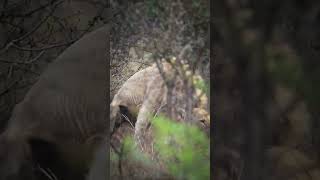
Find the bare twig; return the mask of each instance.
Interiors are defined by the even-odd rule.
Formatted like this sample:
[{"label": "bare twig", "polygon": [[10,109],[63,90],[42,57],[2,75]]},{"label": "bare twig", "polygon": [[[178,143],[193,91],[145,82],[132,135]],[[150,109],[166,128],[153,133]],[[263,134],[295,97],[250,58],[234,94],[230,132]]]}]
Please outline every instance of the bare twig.
[{"label": "bare twig", "polygon": [[123,114],[121,114],[128,123],[129,121],[129,123],[134,130],[134,125],[133,124],[127,116]]},{"label": "bare twig", "polygon": [[[28,17],[37,12],[48,7],[54,5],[55,7],[55,1],[56,1],[58,0],[53,0],[43,5],[29,11],[29,12],[22,14],[10,14],[10,16],[17,17]],[[64,2],[62,1],[58,2],[60,3]]]},{"label": "bare twig", "polygon": [[11,41],[6,45],[5,46],[4,48],[0,50],[0,54],[2,54],[8,50],[11,46],[15,46],[15,43],[18,42],[19,42],[30,36],[32,34],[37,30],[38,30],[41,25],[45,22],[46,22],[48,18],[52,15],[55,10],[55,8],[60,4],[64,2],[62,1],[58,1],[54,6],[54,7],[44,19],[38,23],[35,27],[25,34],[18,38]]},{"label": "bare twig", "polygon": [[31,48],[21,47],[15,44],[12,44],[12,48],[13,47],[19,50],[24,51],[41,51],[48,50],[54,48],[65,46],[67,46],[73,43],[79,39],[74,39],[76,40],[72,40],[68,42],[60,43],[52,45],[46,47],[36,48]]},{"label": "bare twig", "polygon": [[40,52],[37,56],[30,60],[25,62],[21,61],[13,61],[2,59],[0,59],[0,62],[4,63],[13,64],[24,64],[24,65],[33,63],[34,62],[40,58],[45,52],[45,50],[44,50]]},{"label": "bare twig", "polygon": [[47,177],[51,180],[58,180],[58,179],[50,169],[46,170],[41,167],[40,166],[39,164],[38,167],[38,168],[40,171],[41,172]]},{"label": "bare twig", "polygon": [[0,93],[0,97],[8,93],[14,86],[15,85],[20,81],[20,78],[16,80],[8,86],[7,87],[6,89],[1,92]]}]

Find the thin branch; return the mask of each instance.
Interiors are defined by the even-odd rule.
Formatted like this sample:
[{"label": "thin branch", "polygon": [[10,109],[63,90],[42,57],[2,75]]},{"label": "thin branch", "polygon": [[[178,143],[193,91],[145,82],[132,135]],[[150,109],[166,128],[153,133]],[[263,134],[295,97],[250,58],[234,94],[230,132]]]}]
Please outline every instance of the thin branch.
[{"label": "thin branch", "polygon": [[0,93],[0,97],[8,93],[14,86],[15,85],[20,81],[20,78],[16,80],[12,83],[4,90],[1,92]]},{"label": "thin branch", "polygon": [[43,169],[39,164],[38,167],[38,168],[40,171],[41,172],[47,177],[51,180],[58,180],[58,179],[50,169],[48,167],[48,170]]},{"label": "thin branch", "polygon": [[[49,2],[44,5],[38,7],[34,9],[29,11],[29,12],[22,14],[10,14],[10,16],[17,17],[29,17],[33,14],[41,10],[53,5],[55,6],[54,3],[58,0],[53,0]],[[64,1],[60,1],[59,3],[63,2]]]},{"label": "thin branch", "polygon": [[6,24],[19,29],[19,30],[23,30],[23,27],[20,26],[11,22],[6,21],[2,19],[1,18],[0,23]]},{"label": "thin branch", "polygon": [[60,4],[64,2],[62,1],[58,1],[54,6],[53,8],[45,18],[37,25],[30,31],[24,35],[19,38],[12,41],[14,43],[20,41],[24,39],[35,32],[44,22],[46,22],[49,17],[51,17],[51,16],[54,12],[56,7]]},{"label": "thin branch", "polygon": [[15,43],[20,41],[28,37],[36,31],[43,23],[47,21],[48,18],[52,15],[55,10],[55,8],[60,4],[64,2],[62,1],[57,2],[54,6],[54,7],[46,17],[32,29],[28,32],[20,37],[9,42],[4,48],[0,50],[0,54],[2,54],[7,51],[10,47],[15,45]]},{"label": "thin branch", "polygon": [[134,125],[133,124],[127,116],[123,114],[122,115],[121,113],[122,117],[124,117],[127,122],[129,122],[129,123],[134,130]]},{"label": "thin branch", "polygon": [[46,51],[44,50],[40,52],[37,56],[30,60],[26,62],[26,64],[30,64],[38,60]]},{"label": "thin branch", "polygon": [[25,64],[23,65],[28,64],[30,64],[34,62],[40,58],[45,52],[45,50],[44,50],[40,52],[37,56],[30,60],[25,62],[21,61],[11,61],[3,59],[0,59],[0,62],[11,64]]},{"label": "thin branch", "polygon": [[18,65],[14,65],[15,67],[24,71],[27,72],[31,73],[37,76],[40,76],[40,73],[33,71],[29,68],[26,68]]},{"label": "thin branch", "polygon": [[72,41],[56,44],[45,47],[39,48],[31,48],[21,47],[13,43],[12,46],[13,47],[19,50],[24,51],[42,51],[50,49],[59,47],[63,46],[67,46],[73,43],[79,39],[74,39],[76,40],[70,40]]}]

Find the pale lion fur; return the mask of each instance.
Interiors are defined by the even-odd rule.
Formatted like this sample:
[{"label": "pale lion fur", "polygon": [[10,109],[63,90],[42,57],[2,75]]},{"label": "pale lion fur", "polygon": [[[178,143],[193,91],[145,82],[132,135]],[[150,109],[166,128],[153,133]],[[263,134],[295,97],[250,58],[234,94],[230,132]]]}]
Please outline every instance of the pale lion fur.
[{"label": "pale lion fur", "polygon": [[[136,73],[125,82],[118,92],[114,97],[112,102],[110,106],[111,118],[111,124],[110,128],[113,129],[115,122],[120,120],[122,115],[120,111],[119,106],[127,107],[129,113],[133,114],[133,118],[131,121],[135,122],[135,138],[137,142],[142,138],[144,133],[149,125],[150,119],[150,115],[155,115],[160,108],[166,104],[168,90],[164,80],[163,74],[167,77],[174,75],[174,71],[171,63],[165,62],[163,61],[160,65],[161,67],[159,72],[159,67],[155,64],[140,71]],[[206,94],[199,89],[196,88],[194,96],[195,96],[199,99],[199,103],[193,108],[192,113],[194,117],[199,119],[209,127],[210,123],[210,116],[207,110],[207,99]],[[200,75],[196,74],[191,77],[191,80],[202,79]],[[181,83],[181,79],[178,78],[177,82]]]}]

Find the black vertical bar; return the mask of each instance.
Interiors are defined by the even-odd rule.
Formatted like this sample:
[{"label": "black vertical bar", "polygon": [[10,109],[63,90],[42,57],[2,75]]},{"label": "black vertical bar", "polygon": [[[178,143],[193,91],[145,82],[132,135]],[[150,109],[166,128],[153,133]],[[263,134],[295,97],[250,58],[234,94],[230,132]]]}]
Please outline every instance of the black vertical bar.
[{"label": "black vertical bar", "polygon": [[[107,175],[106,179],[111,179],[110,174],[110,158],[111,136],[109,136],[110,133],[111,135],[110,128],[110,101],[111,103],[110,96],[110,32],[111,31],[107,32],[109,35],[106,40],[107,41],[106,58],[107,62],[106,60],[106,97],[107,102],[106,103],[106,112],[107,117],[104,119],[107,119],[107,135],[108,133],[107,140],[107,159],[108,161],[106,171],[107,171],[106,174]],[[107,1],[107,11],[110,11],[110,2],[109,0],[105,0]],[[112,14],[108,12],[107,15],[109,16]],[[111,17],[107,17],[107,19],[111,19]],[[107,24],[111,26],[111,23]],[[109,30],[111,29],[110,27]]]},{"label": "black vertical bar", "polygon": [[[209,62],[210,70],[210,90],[209,94],[210,100],[210,115],[211,119],[215,119],[211,117],[215,117],[213,111],[214,113],[214,105],[213,92],[213,85],[211,84],[215,83],[214,80],[213,70],[214,66],[214,62],[213,45],[214,38],[213,17],[213,4],[211,0],[210,1],[209,3],[210,7],[210,23],[209,28],[210,36],[209,34],[210,42],[209,48],[210,52],[210,58]],[[210,168],[210,179],[214,178],[213,177],[212,173],[215,171],[213,169],[214,165],[214,160],[212,151],[214,151],[215,135],[215,129],[214,123],[211,122],[210,125]]]}]

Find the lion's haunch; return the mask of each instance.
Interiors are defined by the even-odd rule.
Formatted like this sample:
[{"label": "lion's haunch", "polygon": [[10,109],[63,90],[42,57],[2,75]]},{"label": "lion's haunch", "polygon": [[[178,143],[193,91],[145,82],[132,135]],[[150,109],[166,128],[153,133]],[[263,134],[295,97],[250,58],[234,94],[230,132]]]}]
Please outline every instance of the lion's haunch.
[{"label": "lion's haunch", "polygon": [[[109,27],[105,26],[86,35],[63,52],[47,69],[29,91],[22,102],[17,105],[5,131],[1,136],[0,143],[11,142],[6,145],[0,146],[0,158],[6,156],[6,160],[0,160],[0,171],[2,177],[7,177],[18,174],[22,165],[26,160],[32,150],[32,146],[29,142],[33,139],[48,143],[48,149],[55,148],[55,153],[61,157],[65,168],[58,179],[84,179],[88,170],[94,153],[99,145],[104,142],[101,140],[107,137],[108,123],[105,118],[106,116],[105,92],[107,91],[106,82],[106,68],[105,64],[109,62],[106,53],[109,48]],[[47,157],[51,154],[43,154]],[[16,146],[21,148],[13,148]]]}]

